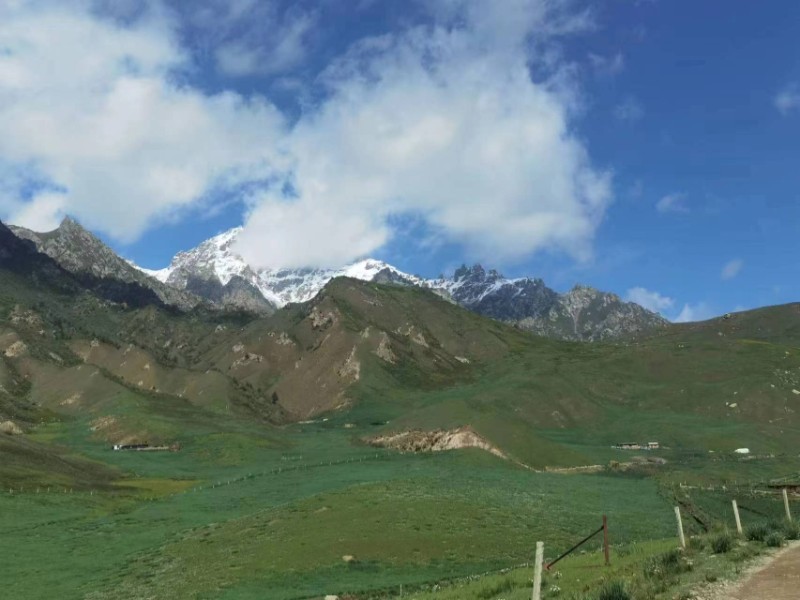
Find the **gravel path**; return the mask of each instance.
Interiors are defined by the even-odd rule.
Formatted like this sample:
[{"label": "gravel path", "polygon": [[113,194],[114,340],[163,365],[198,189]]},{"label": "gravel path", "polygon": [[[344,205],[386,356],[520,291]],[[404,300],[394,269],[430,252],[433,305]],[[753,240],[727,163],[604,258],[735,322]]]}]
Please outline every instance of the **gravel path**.
[{"label": "gravel path", "polygon": [[796,542],[761,561],[750,570],[743,579],[737,582],[702,591],[697,597],[703,600],[796,600],[800,599],[800,543]]}]

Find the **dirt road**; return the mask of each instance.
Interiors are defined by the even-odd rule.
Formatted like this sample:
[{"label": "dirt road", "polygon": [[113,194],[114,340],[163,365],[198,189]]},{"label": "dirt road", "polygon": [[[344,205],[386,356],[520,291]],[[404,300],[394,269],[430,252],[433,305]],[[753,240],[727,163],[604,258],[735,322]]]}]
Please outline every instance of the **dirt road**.
[{"label": "dirt road", "polygon": [[713,600],[797,600],[800,596],[800,544],[795,543],[776,554],[768,560],[754,569],[740,582],[712,596]]}]

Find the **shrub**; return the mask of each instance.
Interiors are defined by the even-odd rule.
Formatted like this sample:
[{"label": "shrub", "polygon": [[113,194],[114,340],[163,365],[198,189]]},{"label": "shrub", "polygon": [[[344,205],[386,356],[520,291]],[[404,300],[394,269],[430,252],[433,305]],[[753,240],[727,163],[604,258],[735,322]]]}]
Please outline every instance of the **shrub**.
[{"label": "shrub", "polygon": [[606,582],[603,587],[602,587],[598,596],[598,600],[632,600],[632,596],[628,592],[624,583],[620,581]]},{"label": "shrub", "polygon": [[751,541],[758,541],[763,542],[770,533],[770,529],[767,525],[763,523],[759,523],[748,527],[745,532],[746,538]]},{"label": "shrub", "polygon": [[765,539],[765,542],[768,547],[773,547],[778,548],[783,546],[785,539],[781,532],[774,531],[767,535]]},{"label": "shrub", "polygon": [[800,539],[800,524],[793,522],[788,521],[784,523],[782,530],[784,535],[787,540],[796,540]]},{"label": "shrub", "polygon": [[689,549],[697,551],[703,550],[706,546],[706,540],[701,536],[691,536],[688,541],[688,545]]},{"label": "shrub", "polygon": [[647,578],[654,579],[665,578],[676,575],[691,570],[691,564],[678,549],[674,549],[651,558],[645,563],[644,574]]},{"label": "shrub", "polygon": [[757,556],[761,553],[758,547],[754,545],[742,545],[732,554],[731,559],[734,562],[742,562],[747,561]]},{"label": "shrub", "polygon": [[711,539],[711,548],[715,554],[724,554],[729,552],[733,548],[734,542],[732,536],[727,533],[722,533]]}]

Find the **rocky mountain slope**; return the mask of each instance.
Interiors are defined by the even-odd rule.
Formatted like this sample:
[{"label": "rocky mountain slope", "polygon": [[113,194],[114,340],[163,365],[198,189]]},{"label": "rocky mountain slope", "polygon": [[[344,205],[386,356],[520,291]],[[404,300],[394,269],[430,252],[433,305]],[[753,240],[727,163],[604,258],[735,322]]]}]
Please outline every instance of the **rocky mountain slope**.
[{"label": "rocky mountain slope", "polygon": [[483,315],[516,325],[537,334],[560,339],[590,341],[612,340],[640,332],[656,330],[667,325],[666,319],[634,303],[622,301],[618,296],[586,286],[577,286],[565,294],[560,294],[546,286],[542,280],[528,278],[508,279],[494,270],[487,271],[479,265],[471,267],[461,266],[451,278],[428,281],[428,286],[443,292],[460,305]]},{"label": "rocky mountain slope", "polygon": [[481,266],[461,267],[449,278],[425,279],[406,273],[382,261],[370,259],[360,261],[340,269],[273,269],[252,267],[235,250],[239,227],[211,238],[195,248],[176,255],[169,266],[160,270],[143,269],[119,257],[114,251],[72,219],[67,217],[55,231],[38,233],[19,227],[11,227],[18,237],[32,241],[37,248],[72,273],[140,285],[153,291],[164,304],[187,310],[204,303],[217,307],[237,309],[264,315],[289,304],[307,302],[316,296],[328,282],[341,276],[365,281],[409,285],[429,289],[472,311],[519,327],[537,334],[560,339],[583,341],[612,340],[661,328],[668,323],[664,318],[635,304],[622,301],[618,296],[584,286],[577,286],[563,295],[547,287],[541,279],[525,278],[509,279],[494,270],[486,270]]},{"label": "rocky mountain slope", "polygon": [[51,257],[64,268],[74,274],[88,274],[98,278],[111,279],[128,283],[135,283],[152,290],[164,304],[177,307],[182,310],[190,310],[204,303],[217,307],[239,309],[266,315],[274,310],[274,306],[242,278],[237,276],[228,277],[224,284],[200,270],[176,273],[172,282],[165,282],[120,257],[102,241],[71,218],[66,217],[56,230],[41,233],[15,226],[9,227],[18,237],[32,241],[39,251]]},{"label": "rocky mountain slope", "polygon": [[257,269],[248,264],[235,250],[235,242],[242,228],[235,228],[209,239],[193,249],[177,254],[168,267],[160,270],[142,270],[160,281],[180,289],[190,288],[193,277],[208,281],[215,281],[224,286],[237,279],[259,294],[271,304],[278,307],[311,300],[328,282],[337,277],[350,277],[367,281],[412,283],[422,285],[424,280],[406,274],[381,261],[365,260],[341,269]]},{"label": "rocky mountain slope", "polygon": [[479,265],[459,268],[451,278],[429,280],[405,273],[382,261],[366,259],[340,269],[255,269],[236,252],[235,243],[241,228],[236,228],[207,240],[194,249],[178,254],[167,268],[155,271],[143,270],[165,284],[184,290],[188,290],[216,302],[226,302],[226,298],[215,293],[216,289],[235,285],[250,297],[262,296],[271,306],[281,307],[289,304],[309,301],[331,280],[340,276],[382,283],[398,283],[430,289],[462,306],[480,314],[515,325],[537,334],[561,339],[591,341],[616,339],[635,333],[663,327],[667,322],[664,318],[635,304],[622,301],[618,296],[580,285],[566,294],[560,294],[546,286],[542,280],[529,278],[509,279],[493,270],[487,271]]},{"label": "rocky mountain slope", "polygon": [[127,283],[134,283],[152,290],[164,304],[175,306],[184,310],[192,309],[202,302],[201,297],[171,286],[166,285],[150,277],[120,257],[104,243],[74,220],[67,216],[58,228],[49,232],[40,233],[13,225],[8,228],[18,237],[33,242],[38,251],[50,257],[66,270],[77,275],[87,274],[100,279],[111,279]]},{"label": "rocky mountain slope", "polygon": [[[648,438],[657,429],[670,444],[682,441],[687,417],[703,432],[708,424],[727,418],[736,428],[753,420],[767,427],[785,427],[790,433],[799,413],[800,365],[797,354],[798,305],[767,309],[693,325],[669,325],[657,336],[612,346],[572,343],[536,337],[463,308],[419,286],[384,285],[343,277],[332,280],[309,302],[289,305],[267,317],[197,310],[188,315],[165,307],[152,290],[136,284],[71,273],[0,224],[0,422],[13,421],[24,431],[48,411],[85,418],[93,437],[108,442],[177,439],[191,414],[234,415],[263,422],[290,423],[332,412],[345,422],[371,428],[380,436],[413,431],[456,431],[466,426],[504,454],[531,466],[542,462],[542,451],[578,464],[586,458],[563,453],[543,432],[574,428],[576,435],[607,436],[595,441],[602,446],[630,436]],[[734,444],[768,446],[771,432],[737,430]],[[591,305],[597,296],[577,290],[574,310],[601,310]],[[520,290],[528,286],[546,295],[541,284],[519,282]],[[510,285],[491,275],[500,289]],[[663,416],[671,412],[677,417],[668,423]],[[158,411],[178,411],[167,418]]]}]

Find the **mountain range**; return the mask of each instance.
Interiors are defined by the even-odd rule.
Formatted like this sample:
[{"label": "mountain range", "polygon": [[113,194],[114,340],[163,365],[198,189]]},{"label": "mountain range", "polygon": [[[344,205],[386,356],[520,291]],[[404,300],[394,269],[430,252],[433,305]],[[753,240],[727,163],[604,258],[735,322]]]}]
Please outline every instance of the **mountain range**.
[{"label": "mountain range", "polygon": [[[673,533],[673,507],[680,504],[693,528],[720,528],[729,520],[728,497],[694,488],[776,478],[798,470],[797,433],[800,421],[800,304],[770,307],[697,323],[673,324],[613,344],[564,341],[535,335],[475,312],[515,308],[508,318],[518,325],[533,310],[513,298],[544,298],[540,311],[563,305],[564,299],[535,280],[510,281],[477,267],[461,269],[451,278],[411,285],[386,265],[361,266],[377,282],[336,276],[306,302],[289,303],[267,315],[232,309],[182,289],[195,307],[184,311],[164,301],[168,283],[127,271],[129,280],[116,279],[116,270],[135,268],[93,249],[100,265],[92,268],[81,247],[65,247],[61,231],[27,240],[0,224],[0,481],[8,542],[15,549],[5,559],[7,597],[130,600],[142,598],[317,598],[354,589],[354,576],[364,598],[383,597],[402,583],[447,579],[460,564],[465,575],[524,561],[538,532],[565,549],[594,525],[602,511],[613,509],[616,539],[662,540]],[[662,449],[643,456],[611,447],[627,441],[658,441]],[[759,514],[781,514],[777,503],[758,505]],[[147,446],[147,452],[112,451],[115,445]],[[495,564],[482,560],[490,538]],[[590,302],[577,319],[596,314]],[[753,456],[739,457],[739,448],[751,448]],[[78,231],[81,244],[95,244]]]},{"label": "mountain range", "polygon": [[480,265],[462,266],[450,277],[427,279],[406,273],[381,260],[365,259],[339,269],[278,269],[258,268],[248,263],[236,250],[236,240],[242,228],[235,228],[213,237],[194,248],[176,255],[168,267],[158,270],[144,269],[118,256],[113,250],[71,218],[66,218],[56,230],[40,234],[20,227],[11,227],[16,235],[34,242],[39,251],[48,255],[69,272],[139,284],[150,289],[166,304],[185,310],[202,305],[219,309],[235,309],[265,315],[289,304],[306,302],[314,298],[327,283],[338,277],[349,277],[365,281],[409,285],[428,289],[467,309],[537,334],[560,339],[582,341],[613,340],[663,327],[668,323],[663,317],[634,303],[624,301],[615,294],[580,285],[561,295],[537,278],[507,278],[495,270],[486,270]]}]

